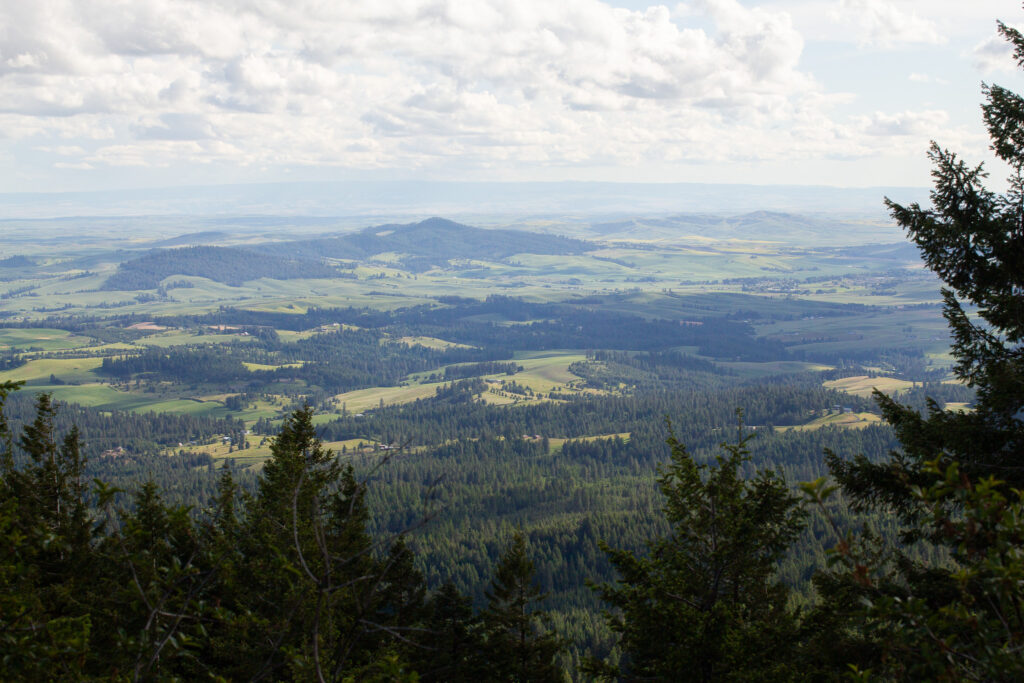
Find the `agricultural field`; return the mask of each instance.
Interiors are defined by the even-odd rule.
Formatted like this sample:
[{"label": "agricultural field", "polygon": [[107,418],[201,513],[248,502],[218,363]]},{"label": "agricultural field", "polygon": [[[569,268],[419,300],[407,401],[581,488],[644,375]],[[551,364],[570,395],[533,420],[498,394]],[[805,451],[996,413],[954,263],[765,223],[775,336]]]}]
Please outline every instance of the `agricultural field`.
[{"label": "agricultural field", "polygon": [[823,382],[823,386],[857,396],[866,397],[871,396],[875,390],[891,396],[914,387],[915,383],[891,377],[879,376],[872,377],[866,376],[852,376],[845,378]]},{"label": "agricultural field", "polygon": [[803,425],[787,426],[777,426],[773,429],[783,432],[790,430],[797,431],[812,431],[827,427],[832,427],[848,429],[862,429],[866,427],[881,424],[881,419],[876,413],[862,412],[840,412],[817,418]]},{"label": "agricultural field", "polygon": [[90,343],[90,339],[74,335],[64,330],[39,328],[28,328],[14,329],[0,329],[0,351],[23,351],[27,352],[40,351],[56,351],[76,348]]},{"label": "agricultural field", "polygon": [[335,395],[332,399],[334,403],[353,413],[359,413],[379,406],[390,405],[397,405],[431,397],[435,395],[437,389],[445,385],[443,383],[424,383],[393,387],[378,387],[356,390]]}]

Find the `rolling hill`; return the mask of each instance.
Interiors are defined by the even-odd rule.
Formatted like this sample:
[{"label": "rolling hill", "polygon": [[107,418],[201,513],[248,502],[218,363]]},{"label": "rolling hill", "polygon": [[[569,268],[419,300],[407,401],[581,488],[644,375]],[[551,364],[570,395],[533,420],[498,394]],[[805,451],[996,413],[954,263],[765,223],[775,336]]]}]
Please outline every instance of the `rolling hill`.
[{"label": "rolling hill", "polygon": [[318,261],[297,259],[241,249],[225,247],[196,246],[152,251],[141,257],[122,262],[115,273],[106,280],[103,290],[131,290],[156,289],[167,276],[179,275],[203,277],[237,287],[244,282],[264,277],[282,280],[308,278],[328,278],[338,276],[338,271]]},{"label": "rolling hill", "polygon": [[423,271],[435,266],[446,266],[451,259],[474,259],[496,261],[521,253],[554,255],[579,254],[599,247],[586,241],[519,230],[481,229],[440,218],[431,218],[417,223],[371,227],[354,234],[264,245],[255,248],[278,254],[286,254],[294,258],[316,259],[325,257],[343,259],[363,260],[382,253],[396,254],[405,267],[414,271]]}]

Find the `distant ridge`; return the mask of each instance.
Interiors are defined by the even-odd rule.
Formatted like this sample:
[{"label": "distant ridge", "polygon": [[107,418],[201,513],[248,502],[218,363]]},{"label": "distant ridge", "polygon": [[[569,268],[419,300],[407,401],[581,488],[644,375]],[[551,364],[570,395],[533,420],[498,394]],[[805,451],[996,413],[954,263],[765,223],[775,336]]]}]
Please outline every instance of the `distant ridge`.
[{"label": "distant ridge", "polygon": [[725,240],[744,240],[765,241],[796,246],[814,246],[823,247],[856,244],[906,243],[906,239],[899,229],[887,221],[858,220],[816,215],[760,210],[730,215],[697,213],[682,213],[659,217],[638,217],[627,220],[592,223],[589,228],[595,235],[606,240],[674,240],[691,237]]},{"label": "distant ridge", "polygon": [[521,253],[552,255],[579,254],[599,247],[583,240],[517,230],[483,229],[465,225],[442,218],[434,217],[416,223],[383,225],[364,229],[358,233],[334,237],[261,245],[260,250],[304,259],[330,258],[363,260],[382,253],[395,253],[407,269],[421,272],[435,266],[444,266],[452,259],[500,260]]},{"label": "distant ridge", "polygon": [[154,242],[149,246],[156,247],[166,247],[207,245],[214,242],[219,242],[232,236],[229,233],[221,231],[201,231],[186,234]]},{"label": "distant ridge", "polygon": [[196,246],[165,250],[155,250],[143,256],[121,263],[116,272],[106,280],[103,289],[117,291],[156,289],[164,279],[176,275],[202,277],[234,286],[263,277],[276,279],[329,278],[339,276],[338,270],[316,261],[294,259],[242,249],[223,247]]},{"label": "distant ridge", "polygon": [[15,255],[0,260],[0,268],[18,268],[31,267],[35,263],[23,255]]}]

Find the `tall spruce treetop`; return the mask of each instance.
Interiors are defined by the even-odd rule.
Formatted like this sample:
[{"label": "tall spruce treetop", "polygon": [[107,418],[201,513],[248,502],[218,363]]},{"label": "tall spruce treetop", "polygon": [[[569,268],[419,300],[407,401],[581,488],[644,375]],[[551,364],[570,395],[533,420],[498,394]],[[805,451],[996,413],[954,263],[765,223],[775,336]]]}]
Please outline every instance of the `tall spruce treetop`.
[{"label": "tall spruce treetop", "polygon": [[[892,462],[874,466],[861,458],[846,463],[832,457],[832,471],[859,505],[888,504],[911,516],[911,486],[928,484],[931,478],[923,464],[943,455],[958,461],[964,474],[975,477],[991,475],[1013,486],[1024,486],[1024,97],[996,85],[982,86],[987,101],[982,107],[994,153],[1010,167],[1009,189],[1004,195],[987,190],[982,183],[988,175],[981,165],[971,166],[933,142],[929,155],[934,164],[930,209],[915,204],[904,206],[886,199],[891,214],[917,245],[927,266],[943,280],[944,313],[953,334],[954,375],[978,391],[974,411],[967,413],[944,412],[933,402],[926,417],[879,394],[875,394],[885,418],[894,426],[903,447]],[[999,31],[1013,45],[1016,61],[1024,68],[1024,35],[1000,22]]]}]

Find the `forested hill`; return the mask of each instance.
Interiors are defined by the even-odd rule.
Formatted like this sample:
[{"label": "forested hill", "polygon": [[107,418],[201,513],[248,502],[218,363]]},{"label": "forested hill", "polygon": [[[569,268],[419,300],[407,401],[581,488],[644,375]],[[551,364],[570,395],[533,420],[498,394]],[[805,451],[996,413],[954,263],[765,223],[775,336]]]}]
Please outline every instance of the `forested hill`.
[{"label": "forested hill", "polygon": [[372,227],[351,235],[265,245],[261,248],[269,252],[307,259],[324,257],[348,259],[364,259],[380,253],[394,253],[402,255],[405,266],[413,270],[425,270],[436,265],[446,265],[450,259],[474,259],[497,260],[521,253],[555,255],[576,254],[595,249],[596,245],[581,240],[524,231],[480,229],[440,218],[431,218],[418,223]]},{"label": "forested hill", "polygon": [[0,259],[0,268],[22,268],[34,266],[34,263],[26,257],[22,255],[15,255],[7,258]]},{"label": "forested hill", "polygon": [[178,236],[154,242],[150,246],[157,247],[170,247],[193,246],[214,243],[231,237],[230,233],[220,231],[199,231]]},{"label": "forested hill", "polygon": [[289,258],[241,249],[225,247],[195,246],[165,250],[154,250],[141,257],[121,263],[115,273],[105,281],[104,290],[136,290],[157,288],[163,279],[174,275],[197,276],[236,286],[248,281],[264,277],[276,279],[322,278],[337,277],[338,271],[317,261]]}]

